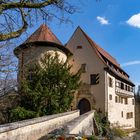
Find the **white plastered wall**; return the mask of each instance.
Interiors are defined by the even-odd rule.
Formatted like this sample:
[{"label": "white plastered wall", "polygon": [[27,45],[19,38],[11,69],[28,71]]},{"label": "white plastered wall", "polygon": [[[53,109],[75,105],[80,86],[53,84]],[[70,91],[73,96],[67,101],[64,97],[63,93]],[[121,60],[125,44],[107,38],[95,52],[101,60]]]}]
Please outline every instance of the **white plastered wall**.
[{"label": "white plastered wall", "polygon": [[[107,80],[108,82],[108,77],[111,77],[113,81],[113,87],[109,87],[109,85],[106,85],[108,90],[107,93],[108,91],[108,118],[111,124],[113,124],[113,126],[121,126],[125,128],[134,128],[135,126],[135,114],[134,110],[135,111],[134,107],[135,107],[132,103],[132,99],[134,99],[134,97],[129,97],[128,100],[128,104],[126,104],[125,105],[124,100],[123,98],[123,103],[119,102],[116,103],[115,100],[115,96],[118,96],[115,91],[115,81],[116,81],[115,77],[114,77],[108,73],[107,74]],[[131,118],[127,119],[126,113],[128,113],[129,112],[133,112],[133,118]],[[112,95],[112,100],[109,99],[109,96]],[[122,110],[123,112],[123,118],[122,115]]]},{"label": "white plastered wall", "polygon": [[[86,73],[82,73],[81,78],[82,82],[87,84],[91,86],[90,87],[90,92],[95,101],[96,106],[95,104],[96,109],[98,109],[100,108],[102,112],[105,112],[105,77],[104,68],[104,64],[99,58],[96,53],[94,49],[89,43],[85,37],[83,33],[80,28],[77,28],[77,29],[69,41],[66,46],[73,54],[73,56],[70,61],[70,65],[71,63],[73,66],[72,68],[72,72],[76,72],[80,69],[81,65],[82,64],[86,64]],[[90,81],[90,74],[97,74],[98,72],[100,77],[99,80],[99,84],[95,85],[90,85]],[[82,46],[82,49],[77,49],[77,46]],[[86,92],[85,94],[85,99],[86,97]]]}]

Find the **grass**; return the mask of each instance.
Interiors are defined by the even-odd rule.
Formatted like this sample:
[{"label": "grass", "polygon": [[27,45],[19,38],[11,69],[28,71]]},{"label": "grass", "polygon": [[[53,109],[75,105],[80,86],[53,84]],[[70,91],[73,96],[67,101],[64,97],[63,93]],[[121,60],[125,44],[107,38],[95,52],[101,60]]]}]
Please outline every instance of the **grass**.
[{"label": "grass", "polygon": [[118,136],[118,137],[122,138],[128,135],[128,133],[124,130],[123,129],[114,127],[113,129],[112,127],[112,134],[113,132],[114,136]]}]

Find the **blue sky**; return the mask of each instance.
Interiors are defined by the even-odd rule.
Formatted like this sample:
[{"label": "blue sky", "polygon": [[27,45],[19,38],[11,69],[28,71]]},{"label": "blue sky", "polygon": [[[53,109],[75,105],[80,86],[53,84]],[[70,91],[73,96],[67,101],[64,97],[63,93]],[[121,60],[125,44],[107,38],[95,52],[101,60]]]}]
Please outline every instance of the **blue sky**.
[{"label": "blue sky", "polygon": [[[122,68],[129,74],[131,79],[136,85],[140,84],[140,0],[99,0],[99,2],[96,2],[96,0],[86,0],[86,2],[83,1],[83,0],[79,0],[83,2],[79,6],[80,11],[70,16],[70,18],[73,23],[74,24],[60,24],[56,21],[49,22],[49,26],[59,39],[60,39],[62,43],[66,43],[69,39],[76,28],[79,26],[99,45],[117,59],[118,62],[123,66]],[[29,35],[39,27],[42,22],[43,21],[39,21],[34,27],[35,28],[29,28],[31,29],[27,31]]]}]

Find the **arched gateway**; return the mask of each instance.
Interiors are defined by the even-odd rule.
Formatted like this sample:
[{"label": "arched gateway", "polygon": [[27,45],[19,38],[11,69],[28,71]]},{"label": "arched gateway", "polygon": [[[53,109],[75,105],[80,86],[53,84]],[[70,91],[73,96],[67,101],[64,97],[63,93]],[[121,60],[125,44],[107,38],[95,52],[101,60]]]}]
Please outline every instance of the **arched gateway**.
[{"label": "arched gateway", "polygon": [[81,115],[91,110],[91,106],[89,101],[86,99],[84,98],[80,100],[78,104],[78,108],[80,111],[80,115]]}]

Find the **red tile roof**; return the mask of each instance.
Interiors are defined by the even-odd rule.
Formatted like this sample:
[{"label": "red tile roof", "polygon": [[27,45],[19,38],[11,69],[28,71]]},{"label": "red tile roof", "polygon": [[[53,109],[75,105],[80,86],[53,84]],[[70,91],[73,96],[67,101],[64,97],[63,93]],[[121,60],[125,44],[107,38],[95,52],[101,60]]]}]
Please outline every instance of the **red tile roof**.
[{"label": "red tile roof", "polygon": [[24,43],[24,44],[37,41],[41,41],[52,42],[57,44],[62,45],[62,43],[60,41],[53,33],[49,28],[49,27],[44,24],[43,24],[28,38]]},{"label": "red tile roof", "polygon": [[72,53],[65,47],[63,45],[60,41],[50,29],[44,24],[42,24],[27,40],[22,44],[15,48],[14,51],[15,55],[18,57],[18,53],[19,53],[21,49],[27,48],[32,46],[36,47],[41,46],[49,47],[47,46],[55,47],[61,50],[67,55],[70,56],[68,55],[72,55]]},{"label": "red tile roof", "polygon": [[[121,68],[119,63],[118,63],[114,57],[113,57],[107,52],[96,44],[84,31],[80,28],[84,35],[91,45],[95,50],[97,54],[100,58],[106,65],[108,67],[110,67],[110,69],[113,73],[122,78],[126,80],[133,85],[134,85],[129,79],[129,75]],[[115,66],[118,70],[118,71],[114,69],[113,69],[109,66],[108,65],[106,61],[105,62],[104,58],[106,59],[114,65],[114,68]]]},{"label": "red tile roof", "polygon": [[102,48],[97,45],[85,32],[81,29],[84,34],[89,42],[90,42],[91,45],[97,49],[98,53],[99,53],[109,60],[111,62],[118,67],[120,67],[120,63],[119,65],[118,63],[114,57],[113,57],[107,52]]}]

